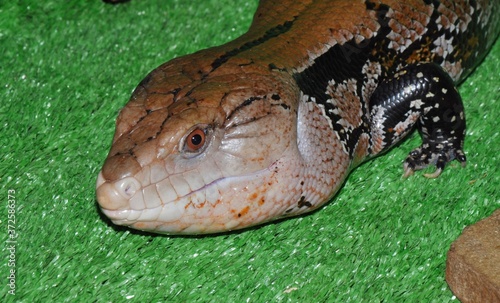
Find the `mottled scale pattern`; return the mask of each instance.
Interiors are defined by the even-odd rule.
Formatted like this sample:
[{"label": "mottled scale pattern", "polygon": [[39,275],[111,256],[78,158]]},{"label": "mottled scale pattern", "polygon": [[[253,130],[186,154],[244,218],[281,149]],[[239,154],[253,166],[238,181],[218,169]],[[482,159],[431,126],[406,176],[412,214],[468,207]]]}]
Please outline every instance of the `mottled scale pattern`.
[{"label": "mottled scale pattern", "polygon": [[429,166],[436,166],[436,171],[425,176],[436,178],[450,161],[467,162],[463,146],[466,124],[462,101],[456,87],[484,58],[500,31],[500,5],[499,1],[375,0],[303,1],[261,1],[248,32],[230,43],[171,60],[153,70],[137,87],[118,117],[112,147],[97,179],[97,199],[104,214],[116,224],[153,232],[172,234],[200,234],[230,231],[312,211],[332,199],[352,169],[364,161],[388,150],[416,127],[422,135],[422,144],[410,152],[403,165],[405,177]]}]

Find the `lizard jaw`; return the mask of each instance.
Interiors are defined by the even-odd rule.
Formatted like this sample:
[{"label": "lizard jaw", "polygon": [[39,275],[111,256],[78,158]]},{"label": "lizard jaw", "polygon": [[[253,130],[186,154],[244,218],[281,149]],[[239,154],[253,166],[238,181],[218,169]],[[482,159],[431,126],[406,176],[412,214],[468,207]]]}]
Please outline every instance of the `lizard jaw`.
[{"label": "lizard jaw", "polygon": [[[168,203],[162,202],[154,207],[143,207],[150,203],[151,197],[146,187],[142,188],[137,178],[129,177],[113,182],[106,181],[100,173],[97,182],[97,198],[102,211],[114,224],[127,226],[136,229],[168,234],[199,234],[214,233],[238,229],[269,221],[269,214],[282,214],[288,205],[282,204],[290,193],[274,192],[271,185],[277,178],[275,171],[268,168],[245,175],[221,178],[203,186],[183,196],[173,196]],[[156,188],[155,184],[151,185]]]}]

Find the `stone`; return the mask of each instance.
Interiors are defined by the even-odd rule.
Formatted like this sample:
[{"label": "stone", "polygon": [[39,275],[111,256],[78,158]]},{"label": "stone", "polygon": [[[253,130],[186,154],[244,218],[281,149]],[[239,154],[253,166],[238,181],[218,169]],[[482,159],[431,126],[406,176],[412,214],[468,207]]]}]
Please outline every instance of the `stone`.
[{"label": "stone", "polygon": [[453,242],[447,255],[446,274],[446,280],[450,288],[457,298],[463,303],[500,303],[500,208],[490,216],[470,226],[466,227],[460,236]]}]

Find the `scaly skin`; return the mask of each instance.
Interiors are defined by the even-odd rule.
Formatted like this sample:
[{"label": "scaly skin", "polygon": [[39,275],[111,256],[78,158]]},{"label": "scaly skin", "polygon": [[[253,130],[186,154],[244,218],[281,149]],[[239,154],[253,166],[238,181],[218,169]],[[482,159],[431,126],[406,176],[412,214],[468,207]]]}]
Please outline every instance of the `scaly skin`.
[{"label": "scaly skin", "polygon": [[153,232],[173,234],[194,234],[213,233],[239,229],[314,210],[330,200],[342,184],[351,169],[363,161],[385,151],[400,140],[415,126],[423,133],[423,145],[412,152],[405,162],[405,175],[433,164],[437,166],[435,178],[449,161],[456,159],[465,164],[463,145],[465,125],[462,103],[454,86],[468,75],[484,56],[499,32],[499,2],[477,1],[471,7],[466,1],[437,1],[427,4],[423,1],[340,1],[262,1],[246,34],[229,43],[167,62],[150,73],[139,85],[118,117],[113,144],[97,181],[97,198],[103,212],[116,224]]}]

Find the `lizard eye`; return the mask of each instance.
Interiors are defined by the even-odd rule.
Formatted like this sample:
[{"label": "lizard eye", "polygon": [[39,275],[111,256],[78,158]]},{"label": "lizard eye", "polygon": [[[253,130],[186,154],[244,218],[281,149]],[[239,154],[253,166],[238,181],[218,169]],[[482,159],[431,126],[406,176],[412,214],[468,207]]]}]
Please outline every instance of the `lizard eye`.
[{"label": "lizard eye", "polygon": [[207,125],[198,125],[193,128],[187,132],[187,135],[183,138],[181,146],[181,152],[185,153],[190,154],[196,153],[197,154],[202,152],[208,144],[208,137],[210,129]]},{"label": "lizard eye", "polygon": [[203,130],[199,129],[194,129],[188,136],[186,142],[186,146],[187,150],[192,151],[196,151],[203,147],[205,140],[205,133]]}]

